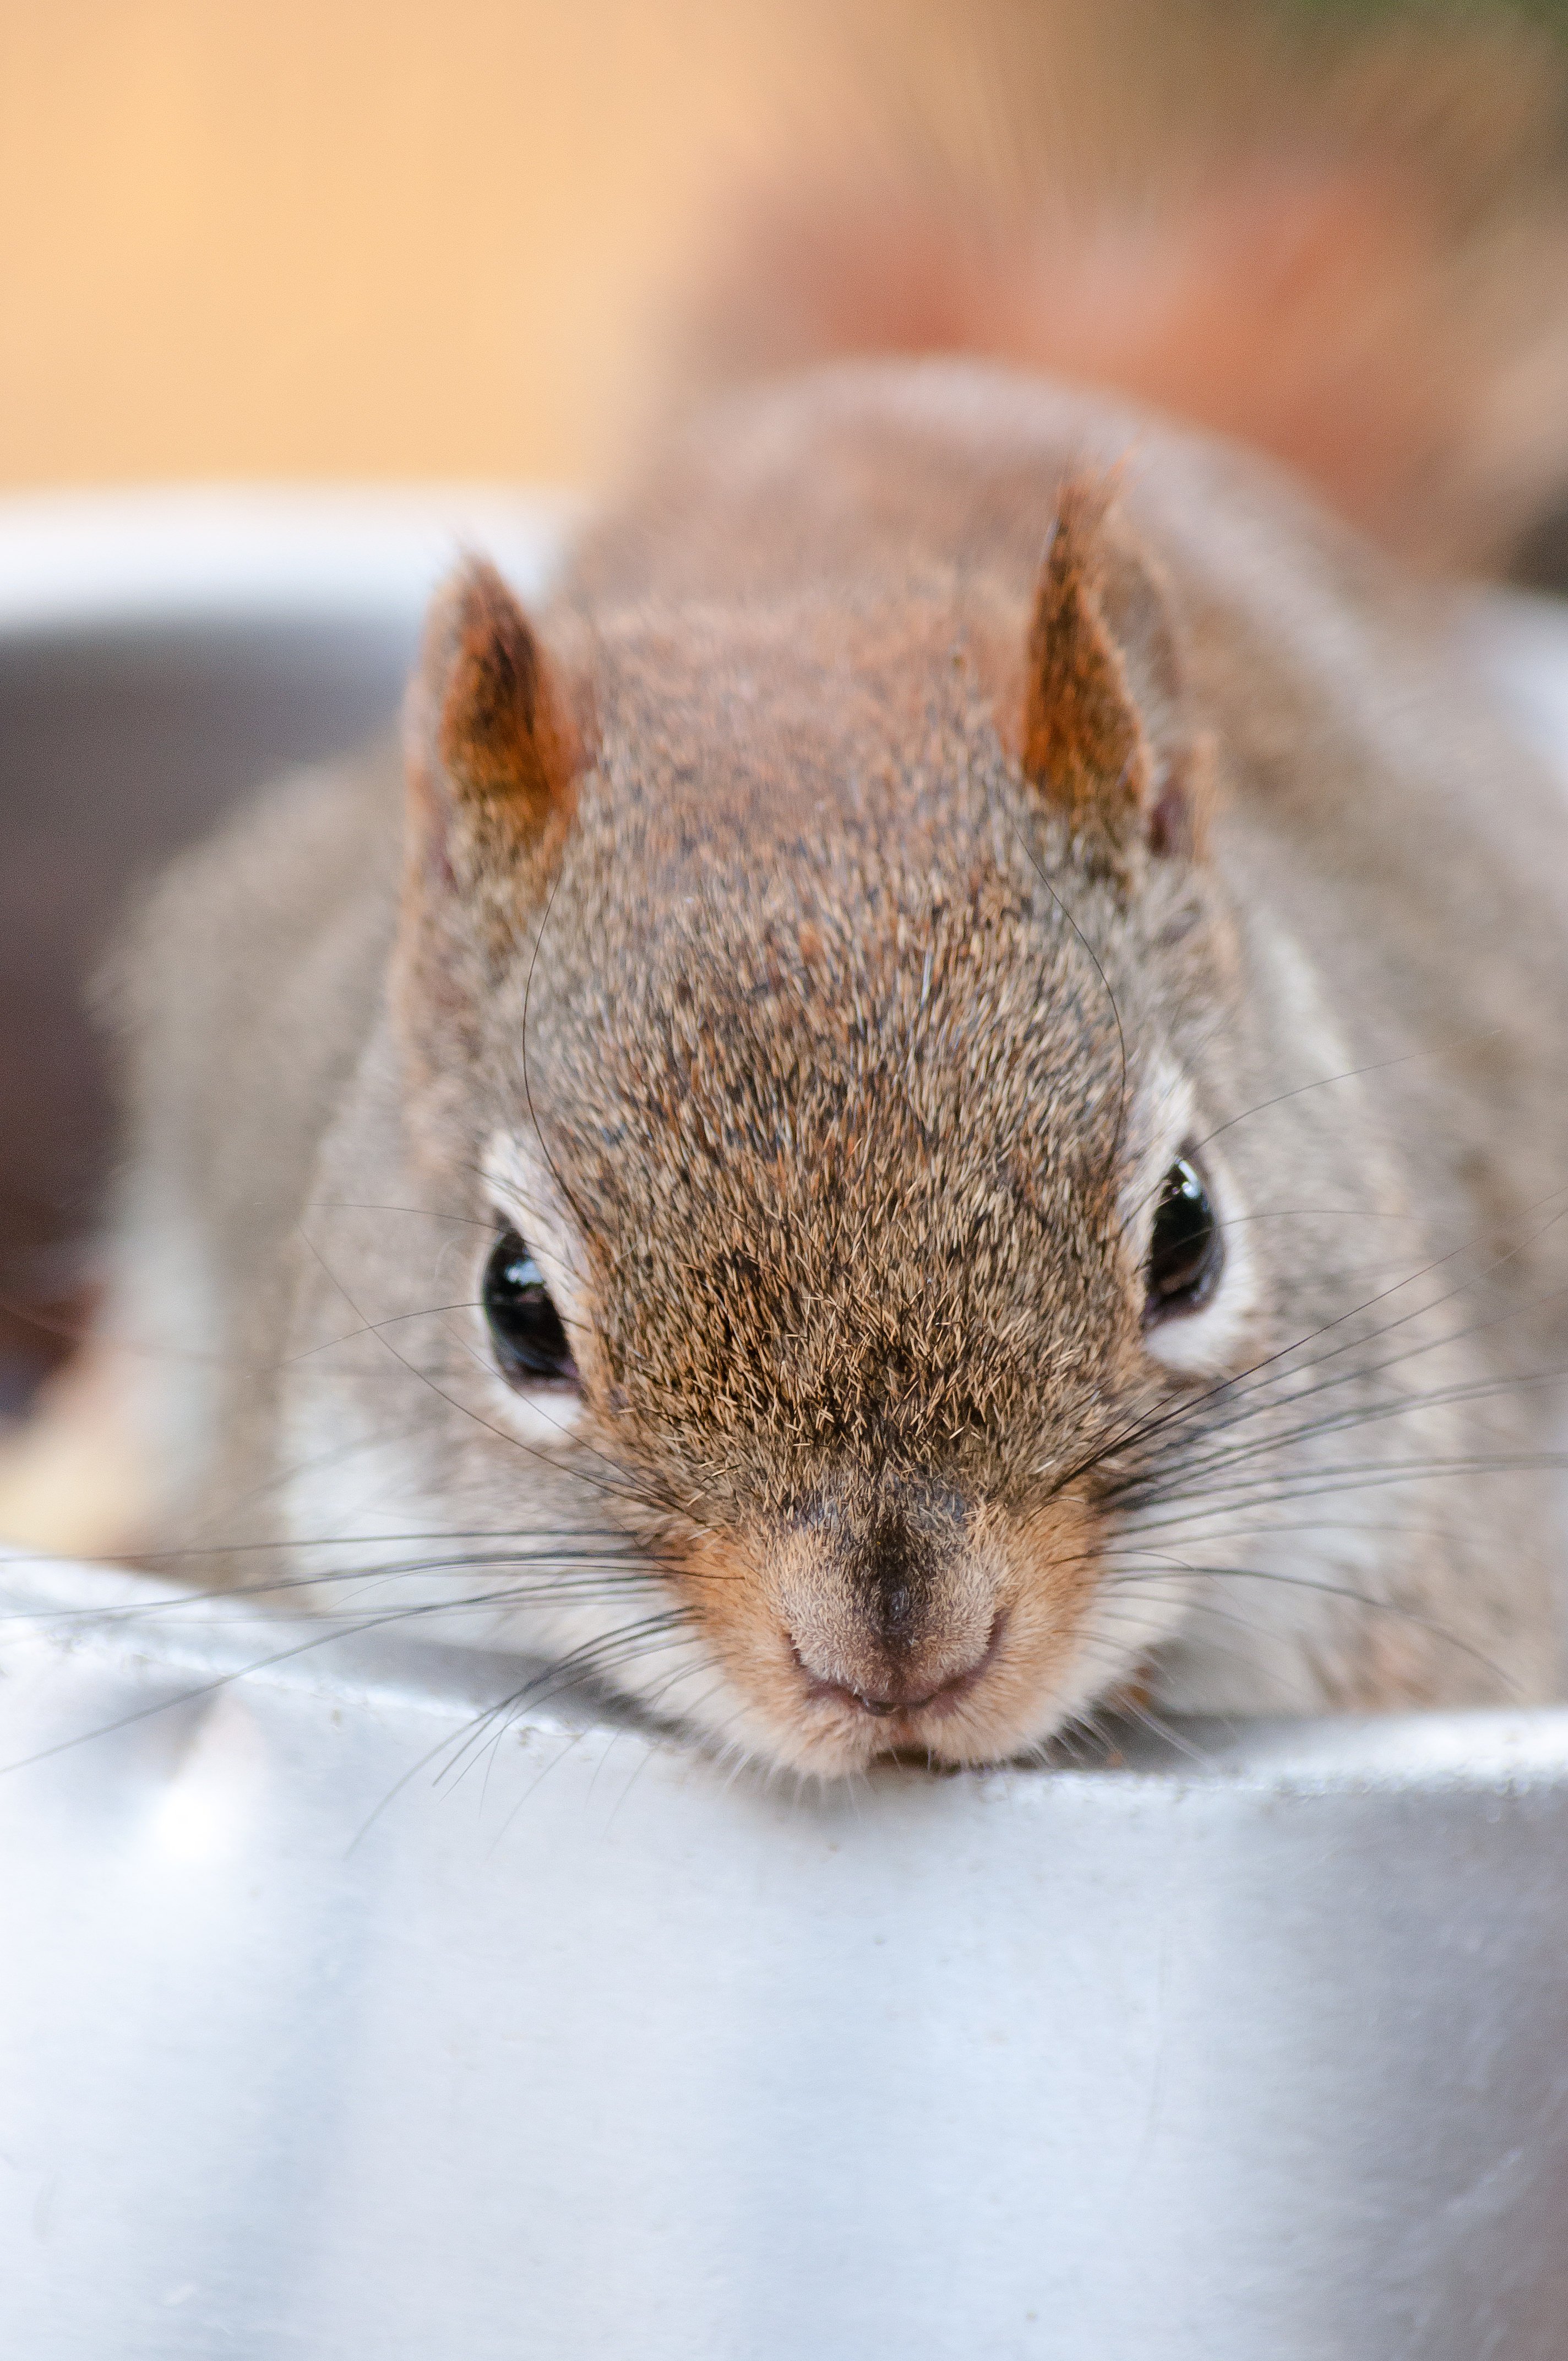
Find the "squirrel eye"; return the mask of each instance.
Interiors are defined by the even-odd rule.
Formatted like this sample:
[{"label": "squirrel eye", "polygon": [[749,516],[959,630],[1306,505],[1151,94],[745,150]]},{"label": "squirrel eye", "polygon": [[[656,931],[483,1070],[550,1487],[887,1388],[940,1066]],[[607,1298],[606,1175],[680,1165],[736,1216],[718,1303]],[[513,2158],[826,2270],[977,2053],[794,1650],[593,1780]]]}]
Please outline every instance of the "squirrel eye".
[{"label": "squirrel eye", "polygon": [[1224,1260],[1223,1235],[1201,1171],[1190,1156],[1181,1156],[1172,1164],[1164,1180],[1153,1223],[1146,1272],[1146,1326],[1200,1307],[1212,1295]]},{"label": "squirrel eye", "polygon": [[482,1286],[482,1303],[500,1370],[512,1381],[546,1379],[576,1381],[577,1375],[564,1326],[537,1262],[521,1235],[509,1224],[499,1235],[486,1264]]}]

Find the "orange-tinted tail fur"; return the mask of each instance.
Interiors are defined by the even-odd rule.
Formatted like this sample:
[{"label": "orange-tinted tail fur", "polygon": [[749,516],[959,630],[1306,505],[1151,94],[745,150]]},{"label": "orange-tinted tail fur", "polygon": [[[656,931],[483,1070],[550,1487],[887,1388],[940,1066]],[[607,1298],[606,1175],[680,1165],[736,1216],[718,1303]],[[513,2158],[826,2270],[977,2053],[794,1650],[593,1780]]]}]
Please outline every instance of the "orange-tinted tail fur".
[{"label": "orange-tinted tail fur", "polygon": [[901,9],[862,47],[849,108],[755,199],[700,323],[699,366],[721,380],[847,354],[973,352],[1114,390],[1277,455],[1384,544],[1428,566],[1495,564],[1568,485],[1568,167],[1563,60],[1555,43],[1489,11],[1414,16],[1347,11],[1324,33],[1319,13],[1255,0],[938,0],[938,11]]}]

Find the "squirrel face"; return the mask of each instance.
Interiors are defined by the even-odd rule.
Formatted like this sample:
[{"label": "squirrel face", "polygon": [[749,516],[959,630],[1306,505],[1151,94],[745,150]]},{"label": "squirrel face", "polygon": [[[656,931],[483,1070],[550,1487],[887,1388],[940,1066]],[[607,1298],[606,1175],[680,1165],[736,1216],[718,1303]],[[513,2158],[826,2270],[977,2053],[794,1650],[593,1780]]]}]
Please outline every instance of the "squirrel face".
[{"label": "squirrel face", "polygon": [[953,1763],[996,1759],[1033,1743],[1114,1688],[1171,1619],[1179,1585],[1116,1595],[1113,1491],[1138,1436],[1233,1366],[1247,1339],[1256,1282],[1223,1233],[1228,1178],[1198,1142],[1208,1126],[1190,1078],[1231,1011],[1232,927],[1204,859],[1207,751],[1182,732],[1176,650],[1155,585],[1108,521],[1104,495],[1080,483],[1062,492],[1030,612],[937,567],[894,585],[674,608],[639,595],[551,659],[496,575],[471,567],[438,609],[411,715],[411,849],[397,990],[415,1126],[437,1169],[482,1175],[496,1230],[475,1277],[493,1376],[485,1417],[607,1494],[680,1621],[679,1703],[728,1740],[774,1761],[832,1773],[905,1749]]}]

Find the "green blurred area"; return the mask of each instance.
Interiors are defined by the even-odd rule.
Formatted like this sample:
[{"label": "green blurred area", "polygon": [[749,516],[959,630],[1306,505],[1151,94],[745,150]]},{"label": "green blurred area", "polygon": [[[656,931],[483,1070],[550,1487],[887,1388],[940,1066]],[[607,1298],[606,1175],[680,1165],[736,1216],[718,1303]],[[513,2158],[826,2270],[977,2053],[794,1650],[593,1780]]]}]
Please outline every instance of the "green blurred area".
[{"label": "green blurred area", "polygon": [[1568,34],[1568,0],[1240,0],[1243,14],[1273,13],[1286,22],[1332,25],[1337,34],[1387,22],[1405,21],[1420,27],[1525,27],[1545,29],[1558,36]]}]

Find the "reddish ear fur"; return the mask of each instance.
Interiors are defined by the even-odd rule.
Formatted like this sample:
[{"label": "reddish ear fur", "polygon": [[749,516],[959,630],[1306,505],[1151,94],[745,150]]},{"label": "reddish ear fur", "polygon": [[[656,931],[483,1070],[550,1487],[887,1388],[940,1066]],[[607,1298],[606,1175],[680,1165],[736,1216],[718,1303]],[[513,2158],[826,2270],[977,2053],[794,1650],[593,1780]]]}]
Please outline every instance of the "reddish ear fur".
[{"label": "reddish ear fur", "polygon": [[473,561],[441,592],[433,609],[407,706],[408,839],[401,928],[394,975],[394,1007],[411,1075],[418,1086],[417,1137],[449,1138],[444,1126],[460,1121],[458,1076],[468,1063],[486,994],[541,905],[551,865],[572,816],[579,756],[565,702],[523,613],[494,566]]},{"label": "reddish ear fur", "polygon": [[523,611],[494,566],[477,560],[466,565],[439,597],[432,613],[410,706],[408,751],[415,824],[427,857],[450,876],[466,884],[543,851],[570,815],[577,754],[565,706]]},{"label": "reddish ear fur", "polygon": [[1204,752],[1181,728],[1179,677],[1174,641],[1158,588],[1137,552],[1109,530],[1110,491],[1105,486],[1078,477],[1065,484],[1039,584],[1027,649],[1022,755],[1025,774],[1068,825],[1080,851],[1123,878],[1140,844],[1157,855],[1191,854],[1201,851],[1206,804]]}]

